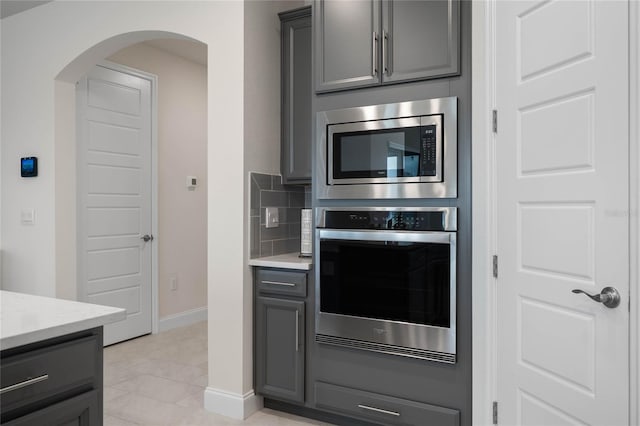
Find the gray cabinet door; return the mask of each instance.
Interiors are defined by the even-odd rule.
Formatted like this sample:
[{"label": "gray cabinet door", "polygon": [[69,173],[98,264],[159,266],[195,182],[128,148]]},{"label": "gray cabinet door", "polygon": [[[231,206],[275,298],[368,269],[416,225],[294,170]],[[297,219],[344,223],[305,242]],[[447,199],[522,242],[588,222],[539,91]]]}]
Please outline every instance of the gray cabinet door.
[{"label": "gray cabinet door", "polygon": [[98,391],[93,390],[55,404],[5,423],[6,426],[40,426],[44,425],[57,426],[97,426],[102,425],[103,421],[102,411],[100,408],[100,400],[101,396]]},{"label": "gray cabinet door", "polygon": [[383,25],[381,41],[382,47],[382,82],[396,82],[454,75],[459,73],[459,2],[455,0],[435,0],[425,1],[403,0],[382,0],[382,13]]},{"label": "gray cabinet door", "polygon": [[311,159],[312,117],[311,106],[312,84],[311,80],[312,68],[312,42],[311,7],[306,8],[280,14],[282,22],[282,124],[281,169],[284,183],[311,183]]},{"label": "gray cabinet door", "polygon": [[379,59],[379,21],[380,5],[379,0],[351,0],[347,1],[335,0],[316,0],[314,4],[315,48],[315,87],[317,92],[323,92],[351,88],[375,85],[380,83]]},{"label": "gray cabinet door", "polygon": [[305,302],[258,296],[256,302],[256,384],[257,392],[263,395],[293,402],[304,402],[304,374],[305,332],[304,328],[305,320]]}]

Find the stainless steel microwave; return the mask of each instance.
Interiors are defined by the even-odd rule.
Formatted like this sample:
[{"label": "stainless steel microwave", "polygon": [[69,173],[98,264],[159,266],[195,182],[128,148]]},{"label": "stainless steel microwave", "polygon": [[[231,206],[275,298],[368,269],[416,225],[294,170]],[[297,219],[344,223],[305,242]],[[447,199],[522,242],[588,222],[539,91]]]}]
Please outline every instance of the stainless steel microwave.
[{"label": "stainless steel microwave", "polygon": [[317,113],[317,166],[316,170],[317,194],[320,199],[347,199],[414,198],[457,198],[457,97],[444,98],[326,111]]}]

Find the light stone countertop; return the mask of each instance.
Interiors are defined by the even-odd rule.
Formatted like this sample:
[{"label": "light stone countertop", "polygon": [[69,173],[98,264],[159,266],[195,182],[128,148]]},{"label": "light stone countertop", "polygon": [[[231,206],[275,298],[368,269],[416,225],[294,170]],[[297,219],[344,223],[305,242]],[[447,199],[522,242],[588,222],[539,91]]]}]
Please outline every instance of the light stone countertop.
[{"label": "light stone countertop", "polygon": [[257,266],[279,268],[288,269],[303,270],[307,271],[312,269],[312,257],[299,257],[299,253],[295,252],[296,253],[289,253],[280,255],[249,259],[248,265],[253,266]]},{"label": "light stone countertop", "polygon": [[8,349],[43,340],[93,328],[125,319],[125,309],[92,304],[52,298],[7,291],[0,291],[0,350]]}]

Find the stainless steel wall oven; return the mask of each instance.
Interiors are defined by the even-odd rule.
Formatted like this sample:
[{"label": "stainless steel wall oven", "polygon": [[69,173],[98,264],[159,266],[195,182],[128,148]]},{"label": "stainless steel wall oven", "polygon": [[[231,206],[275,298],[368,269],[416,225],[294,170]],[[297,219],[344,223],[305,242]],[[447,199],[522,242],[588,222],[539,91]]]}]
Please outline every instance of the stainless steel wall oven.
[{"label": "stainless steel wall oven", "polygon": [[321,112],[317,116],[317,154],[318,161],[316,171],[317,196],[322,199],[401,198],[455,198],[457,194],[457,97],[444,98],[353,108]]},{"label": "stainless steel wall oven", "polygon": [[315,252],[319,254],[316,270],[316,341],[324,343],[450,363],[456,363],[456,244],[457,210],[452,207],[390,208],[317,208]]}]

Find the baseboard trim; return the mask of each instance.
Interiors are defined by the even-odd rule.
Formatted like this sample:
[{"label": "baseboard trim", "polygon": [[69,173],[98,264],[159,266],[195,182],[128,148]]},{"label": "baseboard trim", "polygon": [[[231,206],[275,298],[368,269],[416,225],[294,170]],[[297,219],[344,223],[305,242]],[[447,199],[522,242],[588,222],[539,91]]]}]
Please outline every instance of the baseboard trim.
[{"label": "baseboard trim", "polygon": [[207,320],[207,307],[203,307],[164,317],[159,320],[158,331],[159,332],[167,331],[172,329],[189,325],[199,322]]},{"label": "baseboard trim", "polygon": [[243,395],[232,393],[209,387],[206,387],[204,394],[204,408],[208,411],[212,412],[235,419],[243,420],[259,410],[263,407],[263,398],[255,394],[253,390]]}]

